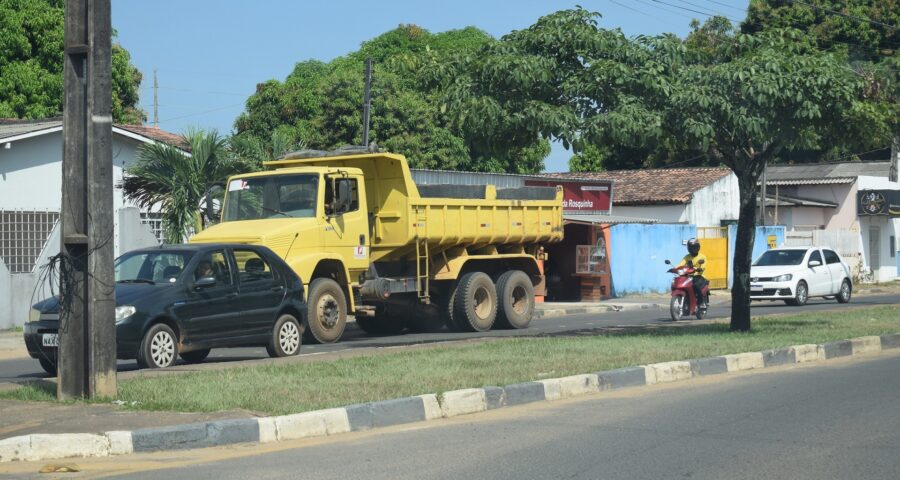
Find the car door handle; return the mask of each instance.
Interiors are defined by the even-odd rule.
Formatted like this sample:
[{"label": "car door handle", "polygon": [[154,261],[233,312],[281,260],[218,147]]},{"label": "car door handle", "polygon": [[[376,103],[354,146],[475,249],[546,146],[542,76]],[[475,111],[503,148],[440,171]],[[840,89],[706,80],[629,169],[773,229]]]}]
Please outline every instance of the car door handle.
[{"label": "car door handle", "polygon": [[283,291],[285,287],[281,286],[273,286],[272,288],[271,286],[271,291],[276,292]]}]

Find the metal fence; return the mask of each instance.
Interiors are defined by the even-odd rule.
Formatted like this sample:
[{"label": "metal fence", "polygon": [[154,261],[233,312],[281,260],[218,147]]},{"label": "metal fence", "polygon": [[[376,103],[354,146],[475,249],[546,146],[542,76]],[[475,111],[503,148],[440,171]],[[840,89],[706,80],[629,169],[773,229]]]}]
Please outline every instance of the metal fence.
[{"label": "metal fence", "polygon": [[0,256],[11,273],[27,273],[33,271],[37,260],[43,250],[54,227],[59,220],[60,213],[50,211],[0,210]]}]

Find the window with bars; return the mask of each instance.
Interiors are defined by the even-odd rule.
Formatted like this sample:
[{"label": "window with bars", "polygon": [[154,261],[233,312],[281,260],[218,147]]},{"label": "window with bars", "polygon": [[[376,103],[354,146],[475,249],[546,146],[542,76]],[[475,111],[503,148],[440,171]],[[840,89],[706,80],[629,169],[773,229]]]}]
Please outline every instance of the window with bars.
[{"label": "window with bars", "polygon": [[164,243],[164,236],[162,226],[162,212],[141,212],[141,223],[149,226],[153,234],[157,239],[160,244]]},{"label": "window with bars", "polygon": [[26,273],[34,271],[36,262],[44,248],[50,235],[60,216],[59,212],[43,211],[28,211],[20,210],[4,211],[0,210],[0,257],[11,273]]}]

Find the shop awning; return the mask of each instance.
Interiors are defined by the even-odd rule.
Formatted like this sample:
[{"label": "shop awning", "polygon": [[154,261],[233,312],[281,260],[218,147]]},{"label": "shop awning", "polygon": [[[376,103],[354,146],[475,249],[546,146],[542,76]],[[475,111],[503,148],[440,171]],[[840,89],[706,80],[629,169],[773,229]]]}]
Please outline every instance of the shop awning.
[{"label": "shop awning", "polygon": [[626,224],[630,223],[637,224],[652,224],[660,222],[655,219],[640,218],[609,215],[604,215],[596,214],[592,215],[586,214],[563,214],[564,222],[568,224],[582,224],[586,225],[609,224]]}]

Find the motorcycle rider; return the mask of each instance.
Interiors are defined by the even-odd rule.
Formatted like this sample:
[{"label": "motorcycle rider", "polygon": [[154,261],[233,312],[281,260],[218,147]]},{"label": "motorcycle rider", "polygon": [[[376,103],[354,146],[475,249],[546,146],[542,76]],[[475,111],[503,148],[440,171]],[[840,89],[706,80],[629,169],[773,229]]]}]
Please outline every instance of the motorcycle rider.
[{"label": "motorcycle rider", "polygon": [[707,260],[705,255],[700,253],[701,243],[695,238],[691,238],[687,243],[688,254],[684,256],[678,267],[686,266],[694,268],[694,270],[692,282],[696,298],[698,299],[698,305],[702,306],[706,306],[707,298],[701,294],[703,287],[709,283],[703,276],[705,269]]}]

